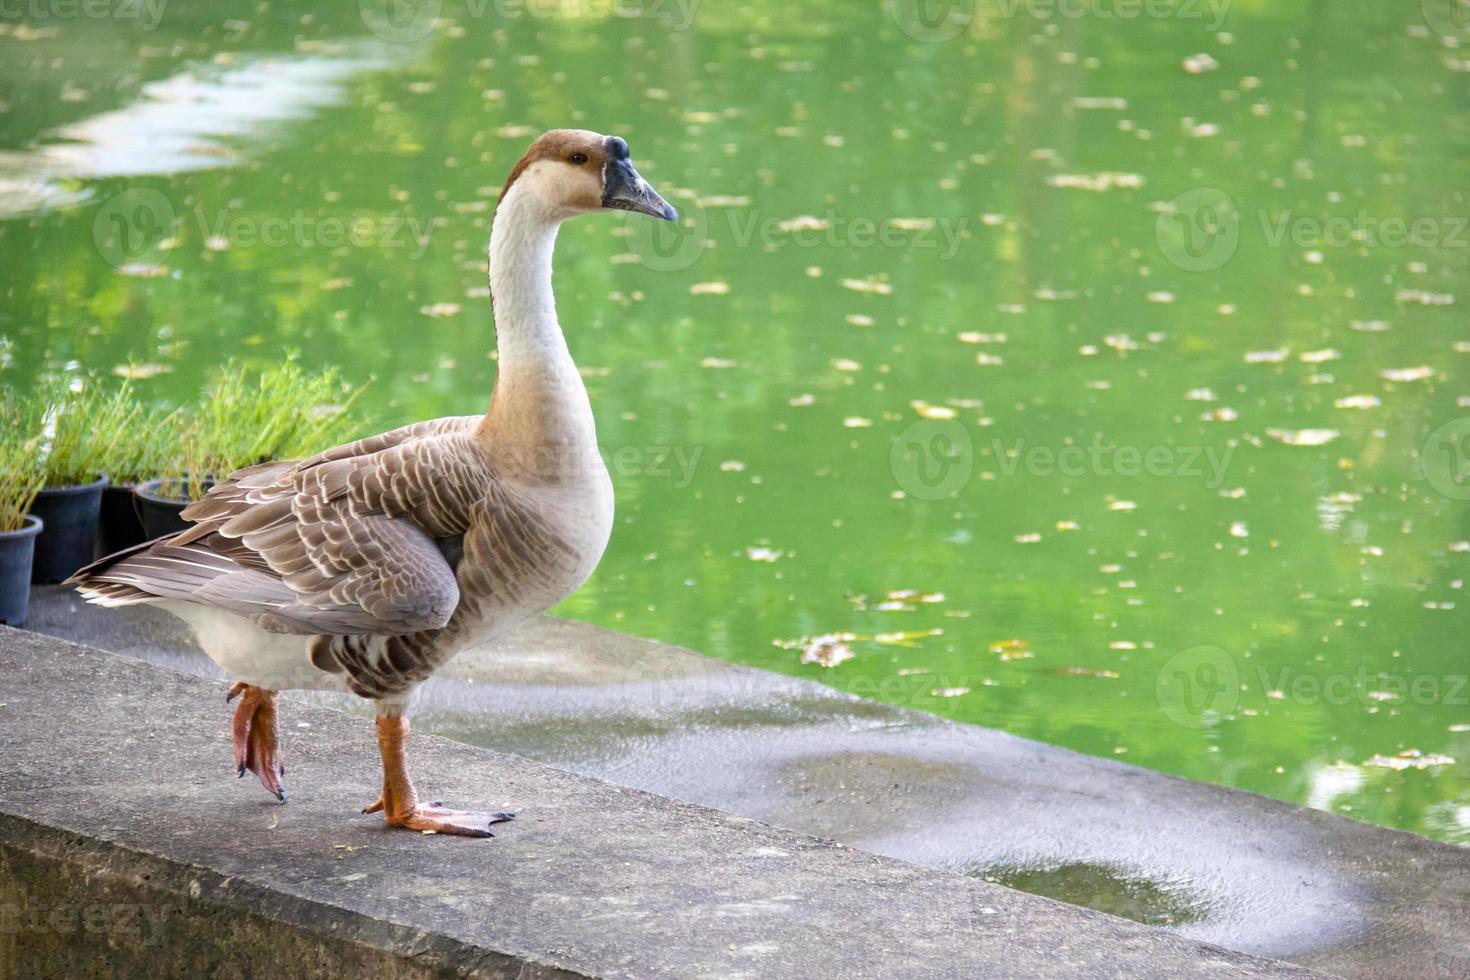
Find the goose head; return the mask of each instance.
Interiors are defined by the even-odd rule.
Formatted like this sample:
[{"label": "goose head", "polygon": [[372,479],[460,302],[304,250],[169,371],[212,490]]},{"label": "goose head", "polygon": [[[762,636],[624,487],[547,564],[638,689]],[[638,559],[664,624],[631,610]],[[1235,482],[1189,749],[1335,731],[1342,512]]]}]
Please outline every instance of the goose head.
[{"label": "goose head", "polygon": [[550,131],[538,138],[512,170],[501,193],[503,202],[513,191],[530,199],[545,216],[559,222],[581,214],[604,210],[631,211],[666,220],[677,220],[677,213],[635,170],[626,141],[617,136],[608,136],[584,130],[559,129]]}]

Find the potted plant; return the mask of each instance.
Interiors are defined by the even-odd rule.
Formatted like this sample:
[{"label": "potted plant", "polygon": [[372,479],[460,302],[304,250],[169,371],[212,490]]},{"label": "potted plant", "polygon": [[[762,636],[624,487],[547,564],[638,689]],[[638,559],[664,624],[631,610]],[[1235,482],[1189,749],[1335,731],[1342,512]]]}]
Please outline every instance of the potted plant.
[{"label": "potted plant", "polygon": [[24,624],[27,613],[35,540],[42,528],[42,520],[29,514],[32,501],[44,482],[39,441],[36,437],[25,438],[12,424],[11,412],[6,412],[2,420],[6,426],[0,433],[0,623],[17,627]]},{"label": "potted plant", "polygon": [[102,413],[117,430],[117,438],[113,440],[101,462],[109,481],[102,493],[100,518],[96,543],[96,558],[129,548],[148,539],[136,507],[134,491],[136,486],[155,476],[161,471],[182,426],[182,421],[177,411],[148,410],[136,399],[130,383],[125,381],[112,395]]},{"label": "potted plant", "polygon": [[103,460],[120,431],[118,419],[108,414],[115,407],[92,379],[72,378],[39,386],[23,410],[29,425],[26,430],[40,435],[44,449],[42,465],[45,483],[31,505],[31,513],[42,520],[43,527],[36,541],[32,577],[33,583],[59,583],[93,560],[100,513],[102,490],[109,483],[102,470]]},{"label": "potted plant", "polygon": [[205,448],[211,436],[197,419],[186,418],[180,412],[170,417],[175,423],[168,428],[171,443],[163,448],[158,466],[153,472],[168,475],[137,483],[134,488],[133,504],[146,540],[184,530],[190,525],[180,516],[183,509],[193,502],[202,498],[214,482],[214,456]]},{"label": "potted plant", "polygon": [[233,361],[217,370],[203,392],[200,404],[183,424],[172,428],[176,435],[161,478],[139,484],[135,492],[139,515],[150,537],[182,530],[189,526],[179,515],[188,504],[203,497],[215,479],[242,467],[272,460],[302,458],[346,440],[359,423],[350,410],[363,389],[344,385],[334,368],[315,374],[304,372],[293,356],[256,374]]}]

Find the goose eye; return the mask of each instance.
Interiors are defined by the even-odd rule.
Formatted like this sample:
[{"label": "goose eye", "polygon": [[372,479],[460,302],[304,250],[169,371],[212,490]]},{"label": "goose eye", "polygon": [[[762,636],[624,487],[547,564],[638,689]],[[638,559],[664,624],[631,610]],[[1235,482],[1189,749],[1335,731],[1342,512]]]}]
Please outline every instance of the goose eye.
[{"label": "goose eye", "polygon": [[584,164],[589,160],[586,154],[578,152],[571,155],[570,162],[575,165],[580,165]]}]

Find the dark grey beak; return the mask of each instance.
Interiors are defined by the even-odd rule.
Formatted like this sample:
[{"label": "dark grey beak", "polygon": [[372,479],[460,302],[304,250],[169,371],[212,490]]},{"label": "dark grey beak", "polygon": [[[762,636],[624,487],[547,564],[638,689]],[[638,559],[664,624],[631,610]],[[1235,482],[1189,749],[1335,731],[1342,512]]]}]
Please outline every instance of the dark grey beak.
[{"label": "dark grey beak", "polygon": [[604,168],[602,206],[606,208],[632,211],[675,222],[678,217],[677,211],[662,198],[637,172],[632,164],[626,142],[618,136],[608,136],[605,141],[607,160]]}]

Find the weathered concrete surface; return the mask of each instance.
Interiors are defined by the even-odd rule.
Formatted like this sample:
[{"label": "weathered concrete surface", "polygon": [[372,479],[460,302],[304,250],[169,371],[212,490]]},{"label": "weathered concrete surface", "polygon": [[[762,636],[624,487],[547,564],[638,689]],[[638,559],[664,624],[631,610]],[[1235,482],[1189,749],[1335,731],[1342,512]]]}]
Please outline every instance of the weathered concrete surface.
[{"label": "weathered concrete surface", "polygon": [[371,725],[335,711],[303,704],[286,706],[295,796],[283,807],[229,776],[223,685],[34,634],[0,628],[0,960],[0,975],[83,976],[603,976],[651,977],[1307,976],[1309,971],[1236,953],[1105,915],[850,849],[696,805],[678,802],[432,736],[418,737],[413,753],[420,786],[451,801],[521,811],[494,841],[393,832],[357,809],[375,794],[378,775]]},{"label": "weathered concrete surface", "polygon": [[[416,717],[420,728],[661,794],[706,804],[900,859],[958,872],[1032,869],[1027,888],[1070,897],[1067,880],[1080,878],[1100,907],[1168,922],[1182,935],[1355,977],[1470,976],[1470,851],[1236,791],[1194,783],[885,705],[853,699],[824,687],[730,665],[679,649],[563,621],[542,619],[493,648],[465,654],[428,685]],[[175,620],[150,609],[100,611],[52,589],[34,598],[30,625],[184,670],[218,676]],[[318,700],[362,712],[352,698]]]}]

